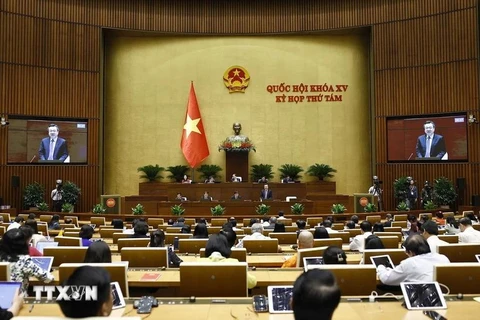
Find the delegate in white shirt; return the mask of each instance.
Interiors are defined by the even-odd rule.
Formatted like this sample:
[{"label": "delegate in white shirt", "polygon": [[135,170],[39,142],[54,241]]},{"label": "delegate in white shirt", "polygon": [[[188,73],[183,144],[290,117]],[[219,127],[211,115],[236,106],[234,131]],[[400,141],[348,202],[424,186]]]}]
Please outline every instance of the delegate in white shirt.
[{"label": "delegate in white shirt", "polygon": [[355,236],[350,244],[349,248],[353,251],[358,250],[356,251],[362,252],[364,251],[365,243],[366,238],[373,234],[370,232],[364,232],[366,233]]},{"label": "delegate in white shirt", "polygon": [[250,235],[245,236],[236,246],[236,248],[243,248],[243,241],[246,240],[257,240],[272,239],[268,237],[263,235],[262,233],[256,232]]},{"label": "delegate in white shirt", "polygon": [[393,269],[380,265],[377,269],[377,274],[382,283],[388,285],[400,285],[401,282],[411,281],[424,282],[429,282],[433,281],[433,267],[435,264],[446,263],[450,262],[446,256],[435,253],[429,253],[410,257],[404,260],[397,266]]},{"label": "delegate in white shirt", "polygon": [[459,239],[459,243],[480,243],[480,231],[475,230],[473,227],[469,226],[463,231],[458,234]]},{"label": "delegate in white shirt", "polygon": [[445,241],[439,239],[438,236],[434,235],[431,235],[427,240],[428,245],[429,243],[430,251],[433,253],[437,253],[437,249],[439,245],[446,245],[450,244]]}]

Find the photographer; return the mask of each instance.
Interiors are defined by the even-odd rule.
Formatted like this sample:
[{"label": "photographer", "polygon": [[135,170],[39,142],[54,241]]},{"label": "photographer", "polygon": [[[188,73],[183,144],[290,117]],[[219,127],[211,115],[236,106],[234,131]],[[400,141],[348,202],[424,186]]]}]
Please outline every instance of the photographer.
[{"label": "photographer", "polygon": [[433,188],[434,187],[430,186],[429,181],[425,181],[424,186],[422,189],[421,194],[421,205],[423,209],[428,201],[432,201],[432,194]]},{"label": "photographer", "polygon": [[414,210],[416,207],[417,200],[418,196],[418,192],[417,188],[414,183],[416,182],[410,177],[407,178],[408,183],[407,196],[406,202],[410,210]]},{"label": "photographer", "polygon": [[380,180],[379,180],[378,176],[373,176],[373,185],[369,188],[368,193],[373,195],[373,196],[377,197],[378,207],[379,207],[379,211],[382,211],[383,210],[382,206],[382,194],[383,190],[380,187],[380,185],[384,182]]},{"label": "photographer", "polygon": [[62,207],[63,203],[63,185],[62,180],[57,180],[56,183],[56,188],[52,190],[51,195],[51,197],[53,201],[53,208],[55,212],[61,212]]}]

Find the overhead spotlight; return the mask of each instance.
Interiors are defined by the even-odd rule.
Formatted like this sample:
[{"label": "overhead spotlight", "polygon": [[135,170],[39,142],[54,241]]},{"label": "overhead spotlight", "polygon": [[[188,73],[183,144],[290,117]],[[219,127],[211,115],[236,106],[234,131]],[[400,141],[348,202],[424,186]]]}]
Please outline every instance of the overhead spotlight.
[{"label": "overhead spotlight", "polygon": [[3,115],[0,120],[0,124],[3,128],[3,126],[8,126],[9,124],[9,123]]},{"label": "overhead spotlight", "polygon": [[468,119],[468,123],[471,124],[478,123],[478,121],[473,114],[470,114]]}]

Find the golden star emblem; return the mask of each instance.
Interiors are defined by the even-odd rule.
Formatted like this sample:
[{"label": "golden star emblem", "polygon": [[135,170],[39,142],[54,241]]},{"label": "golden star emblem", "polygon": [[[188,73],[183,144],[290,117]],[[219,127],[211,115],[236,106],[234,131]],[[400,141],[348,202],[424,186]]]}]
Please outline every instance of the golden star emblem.
[{"label": "golden star emblem", "polygon": [[188,138],[191,132],[197,132],[198,134],[202,134],[198,128],[198,124],[201,119],[202,118],[193,119],[192,120],[188,114],[187,117],[186,122],[183,128],[186,130],[186,138]]},{"label": "golden star emblem", "polygon": [[240,73],[238,69],[235,69],[234,72],[234,76],[239,76],[239,72]]}]

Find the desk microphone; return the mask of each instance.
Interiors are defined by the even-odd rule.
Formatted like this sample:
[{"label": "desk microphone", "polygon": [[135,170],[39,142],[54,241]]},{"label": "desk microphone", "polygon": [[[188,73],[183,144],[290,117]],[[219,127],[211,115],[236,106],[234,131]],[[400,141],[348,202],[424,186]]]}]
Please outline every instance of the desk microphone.
[{"label": "desk microphone", "polygon": [[414,153],[412,152],[408,159],[409,161],[411,159]]},{"label": "desk microphone", "polygon": [[35,154],[29,162],[30,163],[34,162],[33,161],[36,157],[36,156]]}]

